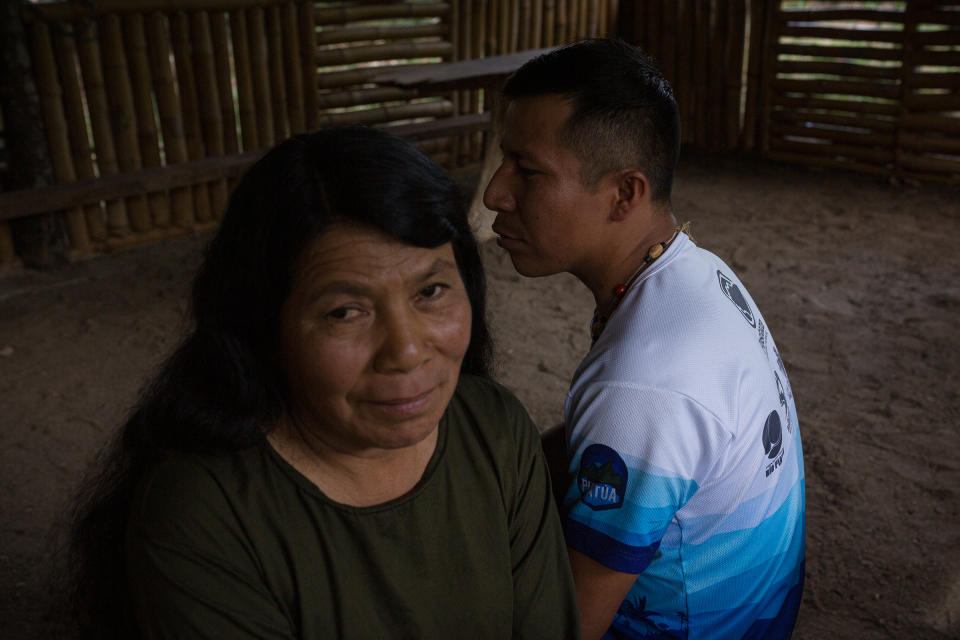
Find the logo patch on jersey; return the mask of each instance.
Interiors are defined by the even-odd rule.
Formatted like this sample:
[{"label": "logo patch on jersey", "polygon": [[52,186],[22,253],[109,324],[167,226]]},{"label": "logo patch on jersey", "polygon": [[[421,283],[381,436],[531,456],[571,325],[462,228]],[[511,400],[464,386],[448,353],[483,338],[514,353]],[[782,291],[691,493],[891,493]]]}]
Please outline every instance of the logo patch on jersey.
[{"label": "logo patch on jersey", "polygon": [[758,321],[757,324],[760,345],[764,353],[766,353],[767,349],[766,345],[767,333],[764,325],[762,321]]},{"label": "logo patch on jersey", "polygon": [[779,375],[774,371],[780,405],[784,407],[786,417],[788,433],[792,433],[792,423],[790,411],[787,403],[786,394]]},{"label": "logo patch on jersey", "polygon": [[582,454],[578,476],[578,486],[581,496],[581,501],[592,509],[599,510],[618,508],[622,506],[628,478],[628,470],[620,455],[610,447],[600,444],[593,444],[586,448]]},{"label": "logo patch on jersey", "polygon": [[753,313],[738,286],[734,283],[719,270],[717,272],[721,288],[723,292],[737,307],[751,327],[756,327],[756,320]]},{"label": "logo patch on jersey", "polygon": [[771,462],[766,466],[765,475],[769,477],[782,463],[782,443],[783,445],[781,422],[778,411],[774,410],[768,416],[764,425],[762,437],[762,442],[766,455]]}]

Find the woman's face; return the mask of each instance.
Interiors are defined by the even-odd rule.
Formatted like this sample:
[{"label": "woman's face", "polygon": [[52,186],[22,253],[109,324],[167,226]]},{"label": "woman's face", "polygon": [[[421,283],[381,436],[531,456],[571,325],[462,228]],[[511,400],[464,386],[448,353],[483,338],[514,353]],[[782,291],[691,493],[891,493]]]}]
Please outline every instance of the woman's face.
[{"label": "woman's face", "polygon": [[371,227],[343,223],[330,229],[309,245],[295,265],[291,292],[281,308],[280,329],[283,363],[291,391],[291,416],[301,428],[309,428],[310,436],[341,453],[364,455],[416,445],[434,432],[456,386],[461,362],[469,344],[471,329],[471,306],[449,243],[433,249],[414,247]]}]

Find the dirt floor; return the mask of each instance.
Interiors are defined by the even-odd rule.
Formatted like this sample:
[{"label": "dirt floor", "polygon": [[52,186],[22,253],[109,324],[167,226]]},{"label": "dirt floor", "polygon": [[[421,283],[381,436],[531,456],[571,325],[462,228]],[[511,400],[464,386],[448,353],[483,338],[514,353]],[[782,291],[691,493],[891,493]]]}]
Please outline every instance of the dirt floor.
[{"label": "dirt floor", "polygon": [[[678,218],[691,221],[697,242],[724,258],[740,275],[760,307],[779,346],[796,395],[806,457],[808,576],[796,638],[960,638],[960,433],[958,312],[960,305],[960,188],[939,186],[889,185],[875,178],[842,175],[727,157],[695,156],[683,161],[673,199]],[[130,250],[43,273],[19,271],[0,278],[0,637],[12,640],[31,637],[38,627],[49,532],[83,469],[126,412],[149,373],[174,345],[185,326],[186,292],[205,237]],[[586,326],[593,307],[588,292],[569,276],[532,280],[515,275],[506,256],[492,243],[483,247],[491,284],[491,317],[497,349],[499,378],[519,395],[542,428],[557,422],[571,373],[589,345]]]}]

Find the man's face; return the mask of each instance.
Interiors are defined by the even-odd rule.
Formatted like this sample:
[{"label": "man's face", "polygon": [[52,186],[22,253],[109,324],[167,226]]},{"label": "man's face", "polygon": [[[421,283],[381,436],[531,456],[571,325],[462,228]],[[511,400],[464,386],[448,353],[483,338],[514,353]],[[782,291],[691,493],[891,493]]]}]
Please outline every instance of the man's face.
[{"label": "man's face", "polygon": [[594,262],[602,260],[602,237],[610,211],[616,201],[616,185],[610,181],[602,181],[596,190],[589,190],[581,183],[581,163],[574,152],[559,142],[558,137],[572,110],[571,101],[556,94],[515,99],[507,106],[502,143],[503,161],[484,192],[484,204],[498,214],[493,225],[500,246],[508,251],[516,270],[525,276],[543,276],[567,271],[582,278]]}]

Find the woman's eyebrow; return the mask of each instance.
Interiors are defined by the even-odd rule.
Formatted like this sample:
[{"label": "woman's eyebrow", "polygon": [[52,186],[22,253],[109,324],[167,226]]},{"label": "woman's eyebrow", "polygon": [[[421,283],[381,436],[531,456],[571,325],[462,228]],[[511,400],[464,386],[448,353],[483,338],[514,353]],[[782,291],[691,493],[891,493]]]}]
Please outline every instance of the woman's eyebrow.
[{"label": "woman's eyebrow", "polygon": [[444,271],[451,270],[456,270],[457,268],[456,264],[448,259],[444,258],[438,258],[417,280],[421,281],[429,279]]}]

